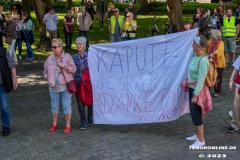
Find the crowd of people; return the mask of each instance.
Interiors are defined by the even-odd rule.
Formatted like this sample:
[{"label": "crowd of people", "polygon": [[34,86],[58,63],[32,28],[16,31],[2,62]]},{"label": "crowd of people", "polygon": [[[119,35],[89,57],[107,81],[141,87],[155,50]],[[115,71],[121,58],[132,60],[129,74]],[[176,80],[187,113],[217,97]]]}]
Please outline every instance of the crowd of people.
[{"label": "crowd of people", "polygon": [[[232,62],[234,69],[229,82],[229,89],[232,90],[234,82],[236,85],[236,90],[234,100],[233,118],[227,132],[232,133],[240,128],[240,123],[240,102],[240,77],[239,73],[240,69],[240,57],[235,59],[236,45],[236,41],[239,32],[240,4],[235,12],[230,8],[226,9],[222,1],[219,1],[219,7],[214,9],[213,16],[209,16],[209,10],[198,7],[197,12],[193,17],[193,21],[186,21],[184,27],[181,31],[187,31],[193,28],[198,28],[199,33],[193,42],[192,46],[194,53],[188,69],[188,77],[181,85],[189,94],[190,112],[193,124],[196,128],[196,134],[187,138],[187,140],[192,140],[196,141],[190,146],[201,146],[205,145],[204,133],[202,115],[206,114],[207,111],[211,110],[211,96],[209,91],[209,87],[213,87],[215,92],[214,96],[217,97],[221,95],[223,73],[226,66],[230,66],[230,61]],[[57,126],[60,102],[62,103],[64,113],[66,120],[66,126],[63,132],[67,134],[71,131],[71,120],[72,110],[71,101],[72,95],[68,86],[70,81],[75,81],[76,88],[80,88],[82,82],[87,74],[88,64],[89,30],[91,30],[93,21],[96,14],[99,16],[100,30],[103,30],[105,15],[108,7],[105,0],[101,0],[97,2],[97,9],[96,12],[91,1],[88,1],[86,7],[81,7],[77,19],[79,34],[75,42],[77,52],[72,56],[64,51],[64,44],[62,40],[57,37],[57,25],[59,21],[58,15],[55,12],[54,8],[50,8],[48,12],[43,16],[43,21],[46,26],[46,36],[51,40],[52,46],[52,53],[47,59],[44,64],[44,77],[48,82],[51,101],[51,108],[53,123],[49,132],[56,132]],[[8,14],[2,15],[3,7],[0,5],[0,67],[1,71],[0,78],[0,101],[2,116],[3,137],[10,134],[10,116],[8,94],[11,90],[17,88],[16,69],[15,71],[14,63],[16,64],[18,59],[22,59],[21,55],[22,51],[22,40],[25,41],[27,49],[27,60],[31,61],[34,60],[34,54],[31,46],[34,42],[33,31],[33,24],[27,13],[23,13],[21,21],[18,14]],[[119,9],[110,4],[107,16],[108,20],[108,27],[111,42],[116,42],[136,39],[137,21],[137,13],[131,2],[125,10],[123,15],[121,15]],[[83,90],[79,89],[75,94],[77,102],[81,124],[79,129],[86,129],[88,125],[93,125],[93,106],[78,98],[81,91]],[[68,11],[63,19],[64,23],[65,49],[72,50],[72,41],[75,20],[72,11]],[[216,83],[212,86],[208,86],[205,82],[212,63],[217,69]],[[9,44],[7,51],[3,47],[2,37],[5,36],[5,43]],[[20,53],[16,56],[16,47]],[[87,105],[87,110],[84,109]]]}]

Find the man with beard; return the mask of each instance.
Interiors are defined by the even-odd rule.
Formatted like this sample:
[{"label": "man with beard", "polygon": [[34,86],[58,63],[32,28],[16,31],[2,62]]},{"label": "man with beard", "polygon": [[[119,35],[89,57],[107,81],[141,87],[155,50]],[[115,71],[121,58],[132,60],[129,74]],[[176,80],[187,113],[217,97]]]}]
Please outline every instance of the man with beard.
[{"label": "man with beard", "polygon": [[233,63],[235,59],[236,41],[239,31],[239,23],[237,18],[233,16],[232,17],[233,12],[232,9],[228,9],[226,12],[227,17],[223,18],[222,25],[222,32],[224,44],[224,49],[227,66],[229,66],[229,52],[233,53],[232,54],[232,63]]}]

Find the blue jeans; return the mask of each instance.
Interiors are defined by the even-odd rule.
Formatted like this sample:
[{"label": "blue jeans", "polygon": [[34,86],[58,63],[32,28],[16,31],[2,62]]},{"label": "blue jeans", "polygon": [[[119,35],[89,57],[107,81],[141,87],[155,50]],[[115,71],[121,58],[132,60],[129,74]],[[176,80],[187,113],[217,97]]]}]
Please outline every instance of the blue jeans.
[{"label": "blue jeans", "polygon": [[4,86],[1,86],[0,89],[0,103],[1,113],[2,127],[4,127],[9,128],[10,124],[10,112],[9,97],[8,93],[6,91]]},{"label": "blue jeans", "polygon": [[14,48],[16,52],[17,46],[18,48],[18,55],[21,56],[22,50],[22,39],[21,38],[17,38],[17,40],[16,40]]},{"label": "blue jeans", "polygon": [[64,33],[65,35],[65,39],[66,49],[71,49],[72,45],[72,37],[73,33]]},{"label": "blue jeans", "polygon": [[111,37],[110,41],[113,42],[118,42],[122,41],[122,35],[121,34],[117,35],[115,35],[111,34],[110,37]]},{"label": "blue jeans", "polygon": [[89,31],[83,31],[79,30],[79,37],[82,36],[84,36],[86,38],[87,42],[86,46],[88,49],[89,45]]},{"label": "blue jeans", "polygon": [[34,54],[31,46],[29,42],[27,41],[25,41],[27,49],[27,58],[31,58],[34,59]]},{"label": "blue jeans", "polygon": [[61,99],[63,110],[64,114],[72,114],[72,108],[71,104],[72,100],[72,96],[69,92],[68,89],[62,92],[54,92],[50,90],[49,89],[51,100],[51,112],[54,113],[59,113],[60,99]]}]

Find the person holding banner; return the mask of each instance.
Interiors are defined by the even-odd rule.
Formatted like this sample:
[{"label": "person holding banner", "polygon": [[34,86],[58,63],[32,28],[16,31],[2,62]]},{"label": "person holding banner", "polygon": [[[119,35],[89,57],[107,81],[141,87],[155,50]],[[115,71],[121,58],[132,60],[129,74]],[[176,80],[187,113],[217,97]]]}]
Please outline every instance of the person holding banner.
[{"label": "person holding banner", "polygon": [[204,114],[205,109],[203,105],[202,106],[198,105],[200,100],[204,102],[203,97],[200,97],[200,95],[201,91],[208,92],[209,98],[211,98],[209,91],[209,90],[205,84],[206,75],[207,75],[209,67],[209,61],[207,57],[205,55],[205,51],[207,47],[208,49],[208,42],[206,38],[202,36],[198,36],[200,37],[196,37],[193,43],[193,50],[196,54],[192,59],[189,65],[188,74],[189,94],[190,112],[193,124],[196,126],[196,135],[191,136],[186,138],[188,140],[192,140],[196,141],[189,147],[203,146],[205,145],[204,134],[202,116],[202,114]]},{"label": "person holding banner", "polygon": [[[79,53],[74,54],[72,57],[77,68],[77,70],[74,77],[76,81],[77,85],[78,89],[80,85],[80,82],[83,78],[83,72],[88,69],[88,62],[87,58],[88,56],[88,52],[86,51],[86,47],[87,41],[85,37],[78,37],[76,40],[76,45],[78,52]],[[82,103],[78,97],[80,91],[81,92],[83,91],[79,90],[78,91],[75,95],[76,95],[76,97],[81,123],[80,129],[84,131],[87,127],[87,121],[90,126],[93,125],[93,107],[92,105],[88,105],[87,108],[87,120],[86,118],[85,105],[83,102]]]},{"label": "person holding banner", "polygon": [[60,101],[61,99],[64,115],[65,113],[66,125],[66,126],[63,133],[67,134],[71,131],[70,120],[71,122],[72,112],[72,108],[71,104],[72,100],[72,96],[69,91],[67,87],[67,83],[73,80],[73,75],[76,71],[76,67],[71,56],[67,53],[64,52],[63,47],[63,43],[61,39],[57,38],[56,38],[52,40],[52,49],[53,53],[48,57],[44,64],[44,78],[48,81],[51,100],[51,108],[53,119],[53,123],[50,129],[48,130],[51,132],[55,132],[57,128],[57,123],[59,111]]}]

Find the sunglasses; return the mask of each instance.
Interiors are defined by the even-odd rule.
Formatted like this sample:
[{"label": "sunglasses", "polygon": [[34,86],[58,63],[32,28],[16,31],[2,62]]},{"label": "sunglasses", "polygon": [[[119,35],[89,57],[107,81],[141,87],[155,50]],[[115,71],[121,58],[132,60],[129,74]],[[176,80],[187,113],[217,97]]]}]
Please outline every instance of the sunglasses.
[{"label": "sunglasses", "polygon": [[55,49],[60,46],[53,46],[50,48]]},{"label": "sunglasses", "polygon": [[126,16],[129,17],[131,16]]}]

